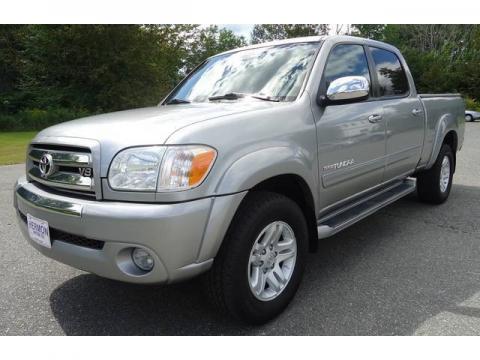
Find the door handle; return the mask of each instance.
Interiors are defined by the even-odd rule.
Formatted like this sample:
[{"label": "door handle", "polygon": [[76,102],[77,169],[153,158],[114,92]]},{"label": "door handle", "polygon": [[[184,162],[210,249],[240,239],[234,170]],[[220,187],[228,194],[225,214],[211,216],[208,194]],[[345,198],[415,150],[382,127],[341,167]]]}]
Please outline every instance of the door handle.
[{"label": "door handle", "polygon": [[368,117],[368,121],[371,123],[376,123],[380,121],[381,119],[382,121],[382,115],[377,114],[373,114]]},{"label": "door handle", "polygon": [[412,114],[415,116],[416,116],[422,113],[423,111],[420,109],[415,108],[412,110]]}]

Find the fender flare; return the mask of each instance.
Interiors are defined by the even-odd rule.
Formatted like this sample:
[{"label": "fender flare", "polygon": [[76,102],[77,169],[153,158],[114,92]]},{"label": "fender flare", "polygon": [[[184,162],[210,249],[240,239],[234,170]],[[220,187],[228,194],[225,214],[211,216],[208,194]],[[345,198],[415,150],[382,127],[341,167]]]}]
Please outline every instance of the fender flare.
[{"label": "fender flare", "polygon": [[430,169],[434,164],[437,158],[443,143],[446,136],[450,131],[454,131],[458,138],[458,135],[456,129],[456,119],[450,114],[444,114],[439,120],[436,127],[434,141],[432,151],[426,166],[426,169]]},{"label": "fender flare", "polygon": [[306,182],[311,192],[314,199],[316,199],[315,192],[318,175],[318,171],[314,171],[318,165],[315,163],[316,159],[313,155],[309,156],[300,148],[295,148],[283,146],[279,146],[260,149],[249,153],[238,159],[225,171],[216,188],[216,193],[220,195],[235,193],[248,190],[252,188],[263,181],[276,176],[292,174],[299,176]]},{"label": "fender flare", "polygon": [[318,174],[316,160],[314,156],[310,158],[299,148],[279,146],[260,149],[249,153],[237,159],[226,170],[216,186],[216,197],[210,212],[209,218],[197,259],[198,263],[215,257],[231,222],[238,208],[250,189],[256,185],[275,176],[284,175],[296,175],[302,178],[310,189],[315,206],[315,182],[317,178],[314,174]]}]

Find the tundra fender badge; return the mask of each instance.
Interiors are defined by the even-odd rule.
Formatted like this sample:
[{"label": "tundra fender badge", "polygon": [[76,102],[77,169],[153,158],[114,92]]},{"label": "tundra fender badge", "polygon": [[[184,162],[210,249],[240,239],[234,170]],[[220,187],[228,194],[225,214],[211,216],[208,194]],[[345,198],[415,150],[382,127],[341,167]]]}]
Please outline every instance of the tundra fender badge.
[{"label": "tundra fender badge", "polygon": [[332,164],[324,166],[323,169],[323,171],[334,170],[349,166],[353,165],[355,162],[356,161],[352,158],[353,159],[346,160]]}]

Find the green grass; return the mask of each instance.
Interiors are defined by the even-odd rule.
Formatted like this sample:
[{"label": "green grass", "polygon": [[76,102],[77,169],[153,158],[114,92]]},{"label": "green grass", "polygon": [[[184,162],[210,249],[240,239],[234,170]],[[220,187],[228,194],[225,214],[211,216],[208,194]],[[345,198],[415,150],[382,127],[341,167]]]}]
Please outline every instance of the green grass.
[{"label": "green grass", "polygon": [[25,162],[26,154],[26,149],[28,144],[32,138],[36,135],[37,131],[32,131],[28,132],[0,132],[0,165],[4,165],[21,163]]}]

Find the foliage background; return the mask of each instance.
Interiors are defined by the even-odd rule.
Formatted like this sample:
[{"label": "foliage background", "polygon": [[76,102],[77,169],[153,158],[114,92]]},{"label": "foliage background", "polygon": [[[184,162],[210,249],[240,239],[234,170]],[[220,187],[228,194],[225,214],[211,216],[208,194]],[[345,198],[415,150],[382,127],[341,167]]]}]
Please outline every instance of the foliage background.
[{"label": "foliage background", "polygon": [[[41,129],[52,124],[91,114],[155,105],[164,97],[183,76],[206,58],[219,52],[246,45],[270,40],[330,33],[332,29],[326,24],[256,24],[253,29],[249,40],[237,35],[230,30],[216,26],[184,25],[0,25],[0,131]],[[355,24],[348,27],[347,33],[388,42],[398,47],[404,54],[413,74],[419,92],[460,92],[466,97],[468,108],[479,108],[480,88],[480,25],[373,25]]]}]

